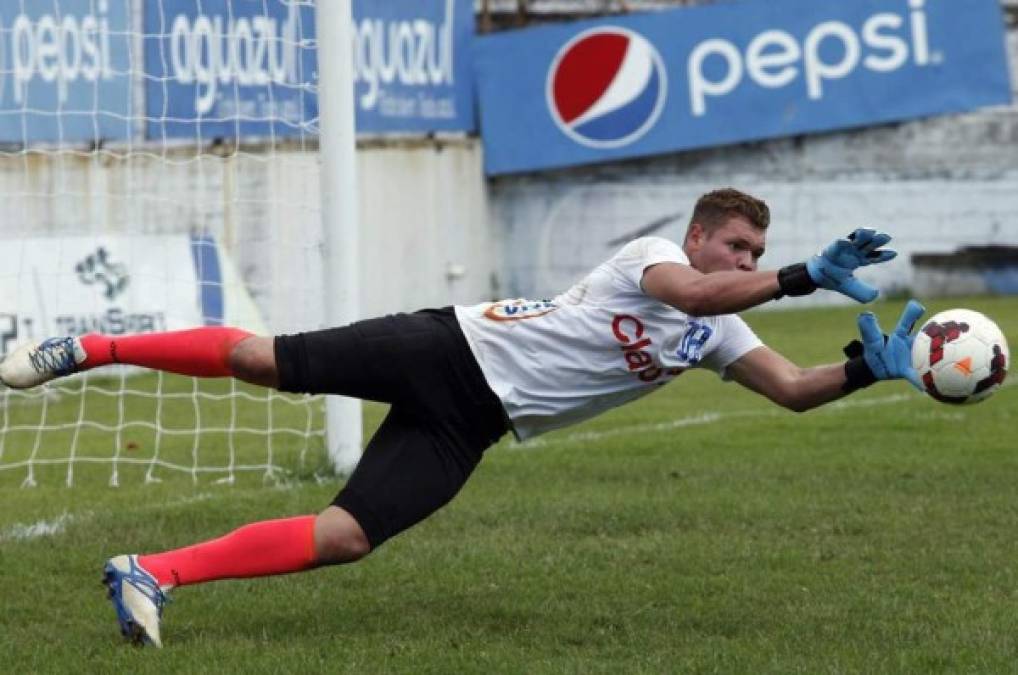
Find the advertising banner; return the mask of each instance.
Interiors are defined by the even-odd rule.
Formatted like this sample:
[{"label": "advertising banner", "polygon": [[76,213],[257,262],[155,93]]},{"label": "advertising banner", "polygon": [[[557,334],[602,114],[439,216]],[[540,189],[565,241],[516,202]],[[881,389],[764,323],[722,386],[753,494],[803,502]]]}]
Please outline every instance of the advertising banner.
[{"label": "advertising banner", "polygon": [[773,0],[769,2],[738,1],[535,28],[478,38],[475,51],[479,102],[487,173],[498,174],[613,160],[751,140],[861,126],[1009,103],[1011,98],[1002,12],[999,0],[856,0]]},{"label": "advertising banner", "polygon": [[129,14],[130,3],[107,0],[22,0],[0,2],[0,142],[25,144],[58,142],[75,143],[127,138],[132,134]]},{"label": "advertising banner", "polygon": [[[162,0],[144,4],[147,133],[148,138],[205,138],[255,136],[285,137],[317,134],[318,82],[314,3],[296,0]],[[426,133],[436,131],[469,131],[474,130],[472,70],[469,57],[474,32],[472,0],[354,0],[353,5],[352,48],[358,133]]]},{"label": "advertising banner", "polygon": [[473,88],[471,50],[474,33],[473,0],[355,0],[353,4],[354,22],[354,70],[358,133],[398,132],[471,131],[475,129],[473,106]]},{"label": "advertising banner", "polygon": [[152,332],[226,323],[260,333],[266,329],[248,294],[229,261],[214,240],[206,236],[170,235],[114,235],[16,239],[4,241],[4,249],[15,263],[0,269],[0,357],[18,343],[50,337],[98,332],[111,335]]},{"label": "advertising banner", "polygon": [[308,125],[317,117],[317,99],[312,85],[316,80],[314,4],[295,0],[265,2],[261,0],[162,0],[144,3],[144,43],[147,132],[148,138],[207,138],[249,136],[297,136],[309,133]]}]

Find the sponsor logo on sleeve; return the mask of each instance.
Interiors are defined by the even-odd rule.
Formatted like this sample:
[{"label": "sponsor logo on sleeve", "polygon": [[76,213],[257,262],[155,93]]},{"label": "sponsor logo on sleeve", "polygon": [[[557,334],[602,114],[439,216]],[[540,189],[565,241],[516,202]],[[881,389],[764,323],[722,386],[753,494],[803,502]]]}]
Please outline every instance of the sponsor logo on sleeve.
[{"label": "sponsor logo on sleeve", "polygon": [[549,300],[534,301],[523,299],[499,302],[492,304],[484,310],[484,317],[494,321],[512,321],[536,318],[547,315],[559,307]]},{"label": "sponsor logo on sleeve", "polygon": [[692,365],[698,363],[702,358],[704,349],[713,333],[712,328],[708,325],[693,321],[689,323],[688,327],[681,340],[675,355],[680,359]]}]

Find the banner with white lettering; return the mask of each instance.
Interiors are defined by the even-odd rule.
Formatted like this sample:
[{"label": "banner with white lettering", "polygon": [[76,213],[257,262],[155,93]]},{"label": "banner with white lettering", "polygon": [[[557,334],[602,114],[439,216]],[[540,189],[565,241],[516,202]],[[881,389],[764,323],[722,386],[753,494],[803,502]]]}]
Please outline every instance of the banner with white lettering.
[{"label": "banner with white lettering", "polygon": [[314,4],[297,0],[161,0],[144,4],[147,137],[152,138],[184,137],[200,139],[245,136],[296,136],[310,134],[317,114]]},{"label": "banner with white lettering", "polygon": [[452,131],[471,131],[475,130],[471,52],[474,29],[473,0],[354,0],[354,70],[357,113],[357,129],[359,133]]},{"label": "banner with white lettering", "polygon": [[129,15],[130,3],[105,0],[21,0],[0,2],[0,142],[25,144],[41,142],[96,143],[104,139],[124,139],[132,135]]},{"label": "banner with white lettering", "polygon": [[682,8],[506,32],[478,39],[475,53],[480,111],[487,173],[498,174],[605,161],[743,141],[860,126],[1010,103],[1011,94],[1000,0],[773,0],[766,2],[735,0],[707,6]]},{"label": "banner with white lettering", "polygon": [[[314,4],[303,0],[164,0],[144,3],[147,133],[148,138],[206,138],[249,136],[297,136],[317,133],[318,82]],[[474,25],[472,0],[357,0],[353,2],[352,44],[357,133],[419,133],[474,130],[472,67],[470,61]]]},{"label": "banner with white lettering", "polygon": [[99,332],[112,335],[181,329],[204,325],[232,325],[263,333],[265,325],[229,260],[215,241],[207,236],[169,235],[133,235],[11,239],[4,242],[4,251],[14,263],[0,267],[0,357],[16,344],[48,337]]}]

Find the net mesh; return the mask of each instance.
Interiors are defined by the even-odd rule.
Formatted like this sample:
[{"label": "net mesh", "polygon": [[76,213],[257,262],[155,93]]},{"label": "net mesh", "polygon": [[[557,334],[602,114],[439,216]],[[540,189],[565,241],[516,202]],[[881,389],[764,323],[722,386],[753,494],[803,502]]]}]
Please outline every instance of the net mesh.
[{"label": "net mesh", "polygon": [[[105,0],[23,0],[0,5],[0,248],[0,349],[5,354],[22,342],[94,331],[121,333],[227,324],[270,335],[322,326],[320,198],[315,109],[313,4],[299,1],[154,0],[119,3]],[[325,468],[322,399],[290,396],[228,380],[200,380],[124,367],[98,369],[25,391],[0,388],[0,484],[18,484],[183,480],[232,482],[244,477],[274,482]]]}]

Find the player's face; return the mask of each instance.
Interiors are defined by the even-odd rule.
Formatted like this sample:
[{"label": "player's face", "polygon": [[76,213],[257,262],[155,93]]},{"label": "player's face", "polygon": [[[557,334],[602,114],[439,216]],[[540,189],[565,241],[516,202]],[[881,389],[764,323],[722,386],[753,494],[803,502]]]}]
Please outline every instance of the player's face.
[{"label": "player's face", "polygon": [[765,231],[755,227],[743,216],[733,216],[723,225],[711,231],[707,231],[696,222],[691,225],[686,241],[685,249],[693,267],[704,273],[719,271],[755,271],[759,260],[765,250]]}]

